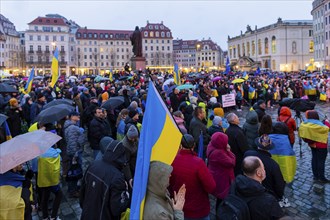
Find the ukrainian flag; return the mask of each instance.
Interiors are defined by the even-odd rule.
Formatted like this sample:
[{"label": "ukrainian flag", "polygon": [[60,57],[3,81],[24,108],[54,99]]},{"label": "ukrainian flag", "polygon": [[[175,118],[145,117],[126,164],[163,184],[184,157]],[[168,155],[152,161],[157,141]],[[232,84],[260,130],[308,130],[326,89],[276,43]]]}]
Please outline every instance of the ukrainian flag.
[{"label": "ukrainian flag", "polygon": [[21,196],[22,192],[22,182],[26,179],[22,176],[16,173],[9,171],[3,174],[0,174],[0,219],[24,219],[24,213],[25,205],[24,201]]},{"label": "ukrainian flag", "polygon": [[35,72],[34,70],[34,66],[31,71],[27,82],[25,88],[25,93],[29,93],[31,91],[32,85],[33,80]]},{"label": "ukrainian flag", "polygon": [[52,78],[50,87],[51,85],[52,89],[55,85],[59,77],[59,69],[58,62],[59,62],[58,60],[59,52],[57,47],[55,47],[55,49],[52,61],[51,69],[52,73]]},{"label": "ukrainian flag", "polygon": [[261,71],[260,72],[260,67],[258,67],[255,73],[255,77],[256,75],[260,75]]},{"label": "ukrainian flag", "polygon": [[249,76],[246,72],[245,70],[242,77],[244,80],[248,80]]},{"label": "ukrainian flag", "polygon": [[254,88],[250,86],[249,88],[249,92],[248,96],[250,100],[254,99],[255,95],[255,88]]},{"label": "ukrainian flag", "polygon": [[181,83],[181,81],[179,71],[178,65],[177,62],[174,66],[174,81],[176,85],[180,85]]},{"label": "ukrainian flag", "polygon": [[110,69],[109,76],[109,80],[112,81],[113,81],[113,71],[111,67]]},{"label": "ukrainian flag", "polygon": [[270,150],[272,157],[279,165],[284,179],[287,183],[293,182],[296,171],[296,157],[295,153],[291,147],[289,139],[287,135],[277,134],[270,134],[269,136],[271,140],[274,145],[274,148]]},{"label": "ukrainian flag", "polygon": [[4,131],[5,131],[6,139],[7,141],[11,139],[12,139],[11,133],[7,122],[6,121],[3,123]]},{"label": "ukrainian flag", "polygon": [[182,135],[171,116],[163,101],[152,82],[150,82],[147,96],[146,111],[143,118],[142,128],[138,148],[136,169],[134,179],[130,218],[132,220],[143,219],[143,214],[147,185],[148,181],[149,167],[151,161],[160,161],[169,165],[171,165],[176,155],[180,145]]},{"label": "ukrainian flag", "polygon": [[308,119],[301,123],[301,124],[299,128],[298,133],[301,138],[305,138],[313,141],[322,143],[326,144],[328,140],[329,127],[323,124],[321,121],[313,119]]}]

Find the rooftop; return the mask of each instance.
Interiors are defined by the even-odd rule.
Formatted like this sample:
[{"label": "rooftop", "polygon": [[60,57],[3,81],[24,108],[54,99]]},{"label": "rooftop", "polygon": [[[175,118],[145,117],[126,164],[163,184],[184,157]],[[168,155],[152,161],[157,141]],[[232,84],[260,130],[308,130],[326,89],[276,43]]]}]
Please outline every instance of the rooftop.
[{"label": "rooftop", "polygon": [[130,35],[134,32],[133,31],[123,30],[105,30],[95,29],[79,28],[76,33],[76,38],[79,39],[85,39],[104,40],[128,40],[130,39]]}]

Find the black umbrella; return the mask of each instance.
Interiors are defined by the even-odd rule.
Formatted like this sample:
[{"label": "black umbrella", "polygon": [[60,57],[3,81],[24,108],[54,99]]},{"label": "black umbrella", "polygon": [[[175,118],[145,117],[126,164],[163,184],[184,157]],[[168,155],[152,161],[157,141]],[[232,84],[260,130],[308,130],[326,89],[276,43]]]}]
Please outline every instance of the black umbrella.
[{"label": "black umbrella", "polygon": [[73,103],[73,101],[68,99],[56,99],[46,104],[43,108],[44,109],[46,109],[50,107],[59,105],[60,104],[70,105],[70,107]]},{"label": "black umbrella", "polygon": [[0,83],[0,93],[17,93],[18,91],[13,87],[5,83]]},{"label": "black umbrella", "polygon": [[123,81],[128,79],[128,76],[123,76],[119,78],[119,81]]},{"label": "black umbrella", "polygon": [[108,109],[108,110],[117,108],[119,106],[124,103],[124,97],[122,96],[119,96],[115,97],[111,97],[110,99],[103,103],[101,107],[104,107],[102,108]]},{"label": "black umbrella", "polygon": [[0,114],[0,126],[5,122],[8,117],[6,115],[2,114]]},{"label": "black umbrella", "polygon": [[74,107],[66,104],[58,104],[60,105],[53,106],[50,108],[45,109],[40,112],[35,121],[42,123],[40,124],[45,124],[50,123],[61,120],[62,119],[68,115],[74,110]]}]

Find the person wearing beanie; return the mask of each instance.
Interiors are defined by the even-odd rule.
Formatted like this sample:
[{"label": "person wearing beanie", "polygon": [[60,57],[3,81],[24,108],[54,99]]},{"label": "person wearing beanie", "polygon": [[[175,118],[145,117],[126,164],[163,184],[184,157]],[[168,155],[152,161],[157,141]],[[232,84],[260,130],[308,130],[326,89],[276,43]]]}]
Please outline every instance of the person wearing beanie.
[{"label": "person wearing beanie", "polygon": [[80,94],[79,92],[75,92],[73,95],[73,99],[75,107],[75,110],[80,113],[80,116],[82,116],[84,108],[83,110],[83,106],[80,98]]},{"label": "person wearing beanie", "polygon": [[225,133],[224,132],[222,126],[222,118],[218,116],[213,116],[212,114],[210,118],[212,121],[212,125],[208,128],[208,132],[211,137],[214,133],[219,132]]},{"label": "person wearing beanie", "polygon": [[9,108],[7,108],[6,114],[8,117],[7,121],[11,134],[12,137],[14,137],[22,133],[21,128],[21,124],[23,117],[23,115],[22,108],[20,107],[16,98],[11,98],[9,101]]},{"label": "person wearing beanie", "polygon": [[131,125],[134,125],[135,126],[137,130],[139,130],[137,124],[138,126],[139,115],[138,111],[134,109],[130,109],[128,115],[128,116],[125,120],[125,134],[127,133],[129,128],[130,128]]},{"label": "person wearing beanie", "polygon": [[266,115],[265,111],[266,107],[265,101],[264,100],[260,100],[253,105],[253,109],[255,110],[258,115],[258,120],[260,123],[264,115]]},{"label": "person wearing beanie", "polygon": [[28,127],[30,127],[31,123],[31,119],[30,115],[31,111],[31,107],[33,102],[31,97],[26,97],[24,105],[22,106],[23,116],[23,117],[26,122]]},{"label": "person wearing beanie", "polygon": [[36,117],[41,111],[42,110],[44,105],[46,104],[46,100],[45,96],[41,93],[40,92],[37,96],[37,100],[31,105],[31,110],[30,115],[31,123],[32,123],[36,122],[34,121]]},{"label": "person wearing beanie", "polygon": [[[249,150],[245,152],[244,157],[244,158],[250,156],[257,156],[263,163],[267,174],[265,179],[262,183],[266,189],[270,190],[274,195],[277,199],[279,201],[283,199],[284,195],[284,191],[286,183],[285,182],[281,171],[279,166],[276,161],[272,160],[270,152],[268,151],[274,148],[274,144],[272,142],[270,138],[267,134],[265,134],[255,139],[255,143],[257,147],[257,150]],[[289,206],[288,202],[285,206]]]},{"label": "person wearing beanie", "polygon": [[215,108],[214,109],[214,115],[217,116],[222,117],[223,119],[224,115],[224,111],[221,107],[217,107]]},{"label": "person wearing beanie", "polygon": [[193,136],[189,134],[184,134],[181,140],[181,146],[179,151],[172,164],[173,168],[172,174],[170,178],[170,185],[169,190],[172,195],[176,192],[178,192],[181,186],[185,184],[187,190],[186,193],[186,201],[184,207],[183,206],[184,217],[188,219],[206,219],[209,217],[210,209],[210,203],[208,195],[214,192],[216,186],[215,182],[204,161],[200,158],[197,155],[194,151],[195,145],[195,141]]},{"label": "person wearing beanie", "polygon": [[208,168],[214,179],[216,183],[216,190],[212,193],[217,199],[216,206],[217,208],[220,203],[228,194],[230,190],[231,183],[233,182],[235,178],[234,173],[234,169],[236,161],[236,157],[231,151],[230,147],[228,144],[228,137],[225,133],[217,132],[212,135],[211,140],[207,148]]},{"label": "person wearing beanie", "polygon": [[129,184],[132,189],[132,181],[135,173],[136,161],[137,157],[138,143],[139,135],[138,131],[134,125],[131,125],[129,128],[127,133],[122,141],[122,143],[125,149],[125,153],[127,161],[127,167],[126,165],[123,171],[125,176],[126,180]]},{"label": "person wearing beanie", "polygon": [[251,149],[256,149],[255,140],[258,136],[259,126],[257,113],[253,110],[254,111],[249,111],[246,116],[246,120],[244,124],[243,125],[243,132],[247,139],[248,147]]}]

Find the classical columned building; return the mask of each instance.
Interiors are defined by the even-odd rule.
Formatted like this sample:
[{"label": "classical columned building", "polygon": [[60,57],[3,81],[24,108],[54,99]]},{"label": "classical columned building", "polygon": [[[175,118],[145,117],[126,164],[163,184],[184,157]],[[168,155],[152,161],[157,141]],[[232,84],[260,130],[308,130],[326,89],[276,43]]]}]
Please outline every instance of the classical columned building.
[{"label": "classical columned building", "polygon": [[[253,30],[248,24],[245,34],[241,31],[240,35],[233,37],[228,36],[228,54],[232,66],[238,70],[245,69],[249,67],[254,68],[256,63],[261,68],[268,68],[277,71],[296,71],[304,69],[313,61],[314,50],[313,33],[313,25],[311,20],[282,20],[280,17],[277,22],[273,24],[260,28],[255,27]],[[243,64],[245,68],[241,68]]]}]

